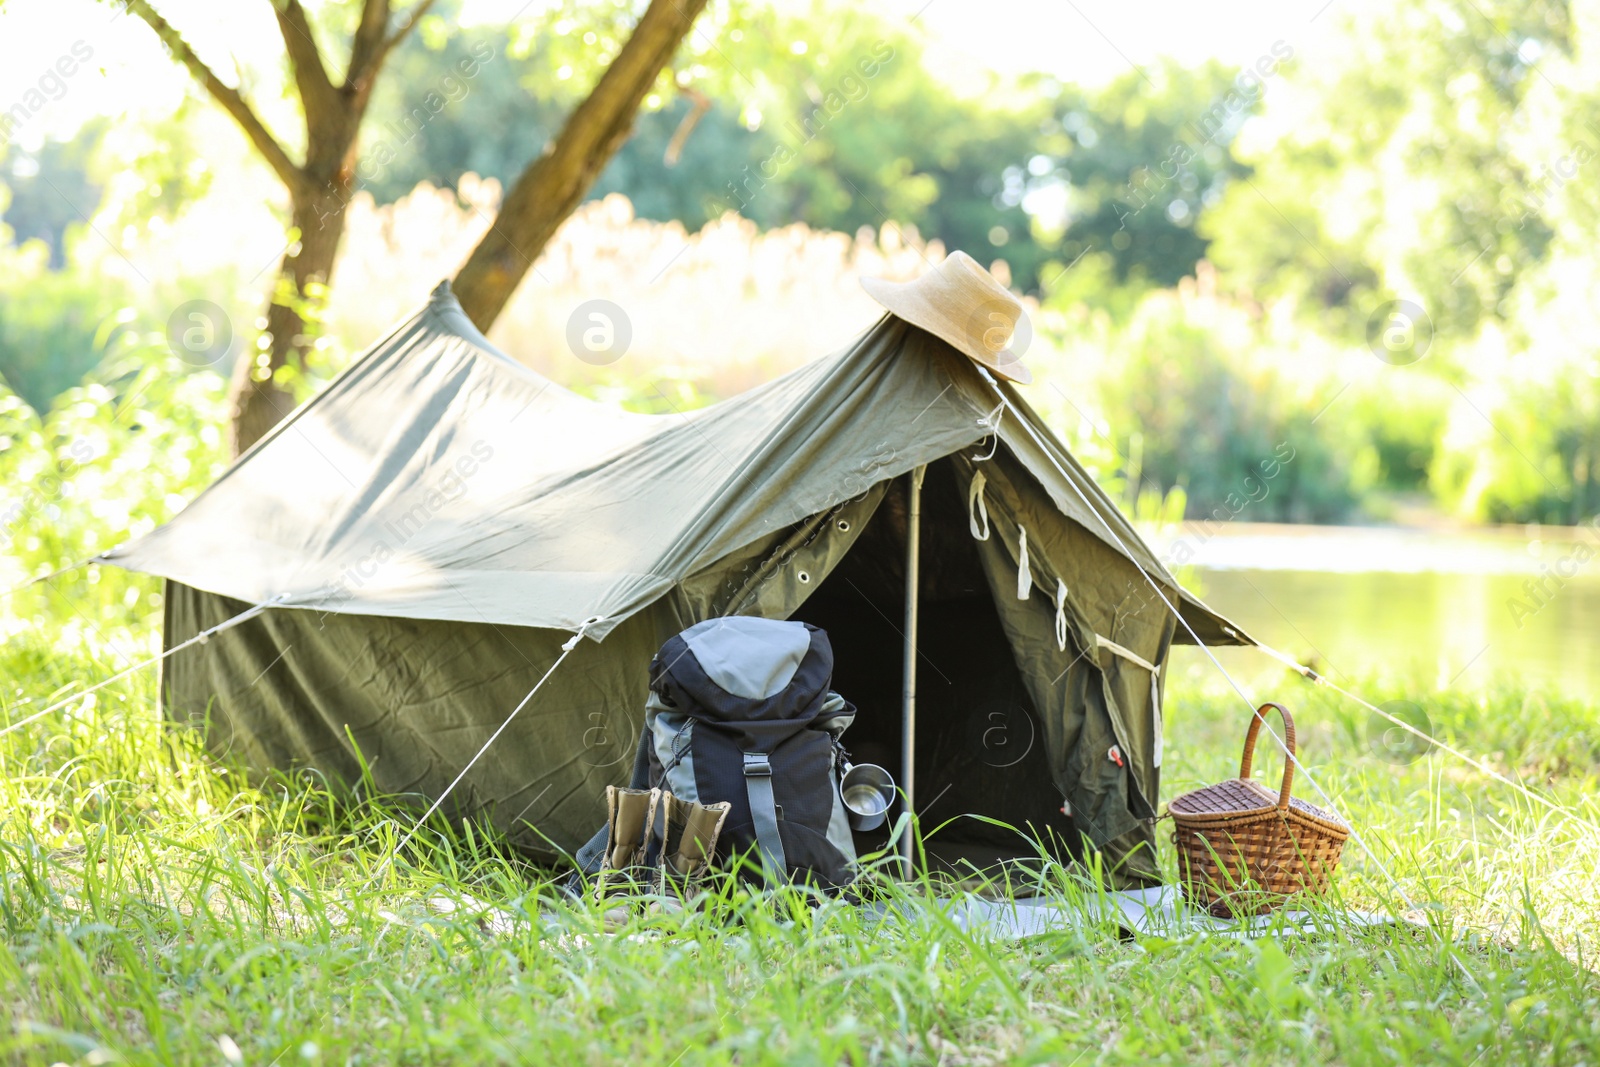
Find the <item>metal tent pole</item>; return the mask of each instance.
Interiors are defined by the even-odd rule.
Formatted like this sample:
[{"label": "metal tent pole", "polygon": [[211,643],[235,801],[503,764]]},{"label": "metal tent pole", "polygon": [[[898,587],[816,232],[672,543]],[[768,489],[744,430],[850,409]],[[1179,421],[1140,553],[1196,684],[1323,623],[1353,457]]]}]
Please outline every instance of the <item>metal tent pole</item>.
[{"label": "metal tent pole", "polygon": [[[908,511],[905,580],[904,645],[902,706],[903,743],[902,748],[902,782],[908,816],[915,812],[914,788],[915,724],[918,605],[920,563],[921,491],[927,467],[923,464],[910,472],[908,483]],[[914,841],[913,828],[908,820],[900,843],[905,877],[913,877]]]}]

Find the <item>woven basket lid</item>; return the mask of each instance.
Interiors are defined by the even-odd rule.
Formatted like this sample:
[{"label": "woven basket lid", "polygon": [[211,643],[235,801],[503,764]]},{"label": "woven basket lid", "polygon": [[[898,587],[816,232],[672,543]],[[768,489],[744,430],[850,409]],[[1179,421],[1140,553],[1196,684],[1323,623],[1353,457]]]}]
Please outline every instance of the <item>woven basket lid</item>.
[{"label": "woven basket lid", "polygon": [[[1254,780],[1232,779],[1181,795],[1169,803],[1169,811],[1176,816],[1197,816],[1257,813],[1276,808],[1279,795]],[[1314,819],[1348,829],[1348,825],[1337,814],[1309,803],[1297,797],[1291,797],[1289,806],[1298,812]]]}]

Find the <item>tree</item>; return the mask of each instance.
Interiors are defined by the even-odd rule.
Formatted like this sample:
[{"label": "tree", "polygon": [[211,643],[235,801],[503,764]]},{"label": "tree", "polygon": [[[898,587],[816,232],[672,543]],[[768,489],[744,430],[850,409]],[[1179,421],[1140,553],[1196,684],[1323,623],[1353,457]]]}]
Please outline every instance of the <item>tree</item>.
[{"label": "tree", "polygon": [[[361,127],[386,60],[436,3],[419,0],[397,18],[388,0],[363,0],[354,15],[342,76],[330,74],[315,22],[299,0],[272,0],[305,130],[299,160],[265,124],[241,91],[220,78],[148,0],[117,0],[153,29],[169,53],[234,120],[255,150],[281,180],[289,196],[289,241],[271,292],[259,352],[236,365],[231,386],[231,444],[235,456],[250,448],[293,408],[282,371],[305,356],[311,342],[307,328],[317,305],[324,301],[345,225],[344,209],[358,187]],[[588,97],[573,112],[560,134],[512,187],[494,224],[458,278],[458,291],[479,324],[486,328],[556,227],[577,204],[601,167],[627,136],[634,112],[707,0],[654,0]]]},{"label": "tree", "polygon": [[0,179],[10,188],[11,202],[0,215],[0,220],[9,228],[17,245],[34,238],[41,241],[49,248],[49,269],[56,272],[66,267],[67,227],[81,220],[74,205],[97,205],[104,191],[90,174],[90,158],[101,143],[110,122],[99,117],[87,123],[75,136],[65,140],[47,139],[35,152],[23,154],[13,146],[0,150]]},{"label": "tree", "polygon": [[1369,18],[1346,16],[1333,42],[1337,50],[1317,64],[1289,69],[1271,91],[1247,160],[1255,169],[1251,182],[1233,184],[1201,224],[1225,280],[1265,301],[1290,298],[1319,328],[1360,338],[1374,309],[1397,297],[1420,303],[1440,338],[1470,339],[1482,324],[1506,320],[1518,282],[1548,256],[1552,194],[1572,174],[1551,174],[1575,148],[1543,132],[1534,107],[1572,47],[1569,5],[1551,0],[1404,0]]},{"label": "tree", "polygon": [[1065,233],[1058,253],[1063,263],[1075,263],[1083,255],[1104,263],[1116,282],[1166,287],[1193,273],[1209,246],[1194,224],[1246,170],[1232,156],[1232,142],[1240,126],[1263,98],[1264,77],[1274,76],[1290,51],[1281,41],[1261,60],[1261,67],[1237,71],[1214,61],[1190,70],[1168,60],[1122,76],[1094,91],[1044,84],[1037,88],[1054,103],[1039,143],[1042,154],[1019,179],[1042,191],[1055,182],[1065,183]]},{"label": "tree", "polygon": [[297,161],[236,87],[228,85],[204,62],[186,40],[147,0],[125,0],[127,9],[150,26],[170,54],[231,117],[284,185],[290,200],[290,236],[267,307],[264,342],[256,356],[237,362],[230,390],[231,442],[235,456],[250,448],[294,406],[290,394],[275,376],[293,358],[303,357],[308,346],[306,303],[320,299],[329,281],[345,223],[343,209],[354,187],[361,124],[387,56],[411,31],[436,0],[419,0],[394,27],[389,0],[364,0],[353,31],[342,77],[330,74],[310,15],[298,0],[274,0],[275,14],[305,125],[303,158]]}]

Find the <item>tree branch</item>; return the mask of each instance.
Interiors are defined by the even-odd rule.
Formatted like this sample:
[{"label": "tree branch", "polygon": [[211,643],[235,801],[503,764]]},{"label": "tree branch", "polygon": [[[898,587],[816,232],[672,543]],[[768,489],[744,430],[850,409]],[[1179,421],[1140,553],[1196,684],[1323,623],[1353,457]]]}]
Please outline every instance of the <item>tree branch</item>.
[{"label": "tree branch", "polygon": [[365,0],[357,27],[352,42],[350,59],[342,87],[348,92],[359,87],[366,77],[386,38],[391,8],[388,0]]},{"label": "tree branch", "polygon": [[683,81],[678,85],[680,93],[691,100],[691,109],[686,112],[668,143],[664,153],[663,162],[666,167],[673,167],[678,163],[684,146],[701,119],[707,114],[713,105],[712,99],[693,85]]},{"label": "tree branch", "polygon": [[291,191],[305,182],[302,168],[293,161],[238,91],[227,85],[203,62],[178,32],[144,0],[125,0],[126,8],[148,24],[172,56],[185,66],[202,86],[233,118],[258,152]]},{"label": "tree branch", "polygon": [[405,38],[434,5],[437,0],[421,0],[404,22],[384,43],[383,51],[384,55],[402,42]]},{"label": "tree branch", "polygon": [[[353,93],[360,109],[364,110],[378,75],[392,50],[401,44],[434,5],[437,0],[420,0],[393,33],[385,36],[390,8],[386,0],[370,0],[363,12],[362,23],[353,42],[350,62],[342,89],[347,93]],[[369,17],[375,8],[382,8],[383,19],[369,24]]]},{"label": "tree branch", "polygon": [[381,69],[390,52],[402,43],[435,4],[437,0],[418,0],[402,22],[389,36],[382,36],[387,29],[388,3],[372,3],[368,7],[379,6],[384,8],[384,21],[374,26],[369,36],[366,31],[367,13],[363,12],[363,25],[353,45],[351,63],[345,81],[345,89],[368,87]]},{"label": "tree branch", "polygon": [[299,0],[273,0],[273,5],[307,122],[308,131],[316,131],[341,110],[338,94],[327,72],[320,49],[316,43],[309,17]]},{"label": "tree branch", "polygon": [[467,316],[480,330],[487,331],[560,223],[576,208],[597,177],[631,133],[637,110],[664,66],[668,64],[708,0],[651,0],[625,45],[610,64],[589,96],[571,113],[556,140],[520,174],[507,193],[494,222],[457,274],[453,288]]}]

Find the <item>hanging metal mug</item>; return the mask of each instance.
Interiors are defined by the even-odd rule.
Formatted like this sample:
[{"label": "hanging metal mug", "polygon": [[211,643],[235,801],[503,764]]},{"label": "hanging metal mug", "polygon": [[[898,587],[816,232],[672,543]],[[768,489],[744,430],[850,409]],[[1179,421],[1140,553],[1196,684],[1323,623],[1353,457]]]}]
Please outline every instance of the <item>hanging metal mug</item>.
[{"label": "hanging metal mug", "polygon": [[849,823],[853,830],[866,831],[875,829],[885,822],[889,808],[894,802],[896,791],[894,779],[883,767],[873,764],[846,765],[839,787],[841,799],[846,809]]}]

